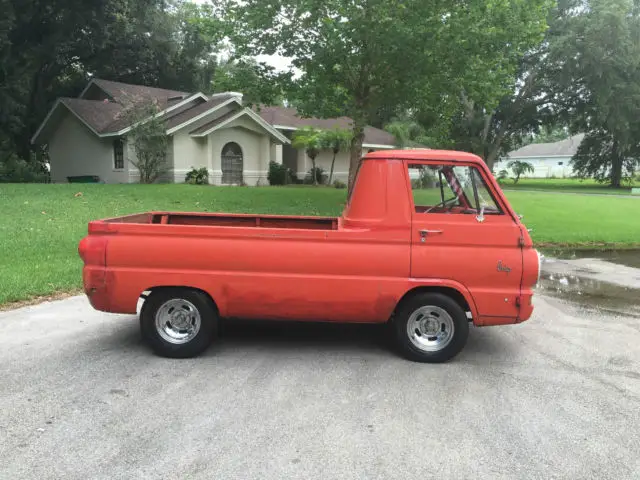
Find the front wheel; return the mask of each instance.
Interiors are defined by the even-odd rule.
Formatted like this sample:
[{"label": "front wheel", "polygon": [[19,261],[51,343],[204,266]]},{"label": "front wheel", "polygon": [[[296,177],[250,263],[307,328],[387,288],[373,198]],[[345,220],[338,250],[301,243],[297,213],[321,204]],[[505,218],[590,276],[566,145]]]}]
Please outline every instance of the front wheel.
[{"label": "front wheel", "polygon": [[144,339],[157,355],[173,358],[187,358],[196,356],[203,352],[210,344],[217,330],[218,318],[212,302],[208,296],[199,291],[183,288],[170,288],[153,291],[144,303],[140,316],[141,331]]},{"label": "front wheel", "polygon": [[458,303],[448,296],[438,293],[425,293],[416,296],[404,303],[395,314],[394,325],[398,346],[406,357],[414,361],[430,363],[440,363],[445,362],[456,356],[465,346],[468,336],[468,320],[464,311]]}]

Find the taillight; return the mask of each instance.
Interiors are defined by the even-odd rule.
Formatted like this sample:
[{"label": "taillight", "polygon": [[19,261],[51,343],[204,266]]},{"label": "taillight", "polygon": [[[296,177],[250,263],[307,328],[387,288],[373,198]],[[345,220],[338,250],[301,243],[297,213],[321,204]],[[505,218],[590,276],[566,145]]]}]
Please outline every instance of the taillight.
[{"label": "taillight", "polygon": [[85,237],[80,241],[78,249],[79,254],[85,265],[106,266],[106,253],[107,237],[96,235],[90,235]]}]

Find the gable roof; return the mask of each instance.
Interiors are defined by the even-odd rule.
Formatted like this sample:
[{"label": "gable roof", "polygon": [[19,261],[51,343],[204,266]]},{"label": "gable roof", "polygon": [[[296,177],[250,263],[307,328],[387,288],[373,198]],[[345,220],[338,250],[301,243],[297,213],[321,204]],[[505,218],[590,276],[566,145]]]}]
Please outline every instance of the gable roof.
[{"label": "gable roof", "polygon": [[[158,115],[163,115],[167,123],[167,133],[171,134],[199,120],[229,104],[235,103],[242,108],[241,94],[233,92],[220,93],[209,97],[199,92],[194,94],[173,90],[129,84],[94,78],[89,83],[78,98],[60,98],[49,112],[47,116],[31,139],[32,143],[44,143],[53,129],[47,125],[54,120],[59,120],[66,110],[71,112],[94,133],[101,137],[107,137],[125,134],[131,127],[123,113],[127,104],[153,100],[161,110]],[[348,129],[352,127],[352,119],[345,117],[327,119],[299,117],[295,108],[271,106],[262,108],[259,113],[249,109],[249,116],[274,137],[286,143],[290,142],[279,130],[294,130],[306,126],[311,126],[321,129],[341,128]],[[368,126],[365,129],[364,147],[373,148],[392,148],[395,144],[395,137],[384,130]]]},{"label": "gable roof", "polygon": [[235,101],[240,105],[240,103],[235,95],[231,94],[215,95],[207,101],[178,114],[168,119],[167,126],[167,130],[174,130],[184,125],[185,126],[191,122],[196,120],[198,116],[212,112],[223,105]]},{"label": "gable roof", "polygon": [[190,132],[190,135],[194,137],[200,137],[205,136],[242,117],[247,116],[254,122],[271,136],[277,140],[285,144],[289,144],[290,140],[251,109],[247,108],[238,108],[240,109],[233,110],[206,124]]},{"label": "gable roof", "polygon": [[[344,116],[335,118],[325,119],[310,117],[307,118],[299,116],[295,108],[274,106],[262,107],[258,113],[265,120],[277,128],[295,130],[307,126],[325,130],[336,128],[348,129],[352,128],[352,119]],[[386,131],[374,127],[366,126],[365,133],[364,146],[372,145],[390,147],[396,145],[395,137]]]},{"label": "gable roof", "polygon": [[105,102],[95,101],[73,98],[61,98],[60,102],[75,114],[88,126],[97,133],[103,133],[109,130],[109,126],[120,116],[123,110],[122,105],[112,102]]},{"label": "gable roof", "polygon": [[79,98],[83,98],[92,85],[97,86],[116,102],[123,104],[129,102],[136,102],[142,100],[155,100],[161,108],[181,100],[191,95],[190,93],[173,90],[129,84],[96,78],[94,78],[89,83]]},{"label": "gable roof", "polygon": [[579,134],[561,141],[551,143],[531,144],[511,152],[506,155],[510,158],[527,157],[547,157],[562,156],[573,157],[577,151],[580,144],[584,138],[585,134]]}]

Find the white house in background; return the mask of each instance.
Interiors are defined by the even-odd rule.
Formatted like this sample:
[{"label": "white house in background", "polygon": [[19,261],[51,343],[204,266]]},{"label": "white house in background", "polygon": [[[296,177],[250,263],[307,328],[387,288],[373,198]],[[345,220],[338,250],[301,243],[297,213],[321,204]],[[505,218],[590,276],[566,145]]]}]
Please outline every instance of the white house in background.
[{"label": "white house in background", "polygon": [[[93,78],[78,98],[59,98],[31,140],[33,144],[48,144],[51,178],[53,182],[67,182],[69,177],[94,176],[104,183],[129,183],[138,181],[139,173],[131,162],[135,157],[134,148],[127,138],[130,127],[122,116],[126,105],[143,101],[155,101],[161,109],[160,115],[165,119],[169,144],[167,155],[168,171],[164,181],[183,182],[187,173],[193,168],[207,167],[212,184],[229,184],[266,185],[269,161],[286,164],[301,179],[312,166],[304,151],[291,148],[291,138],[294,131],[307,125],[323,129],[351,127],[351,119],[343,117],[333,119],[301,118],[293,108],[273,107],[250,109],[243,106],[241,93],[227,92],[208,96],[202,93],[189,93],[109,81]],[[382,130],[367,126],[365,133],[364,150],[394,148],[394,137]],[[334,178],[347,181],[349,156],[346,151],[337,156]],[[317,164],[329,171],[332,153],[324,150],[317,159]]]},{"label": "white house in background", "polygon": [[560,178],[572,176],[572,168],[570,163],[584,137],[583,133],[558,142],[538,144],[531,144],[509,153],[494,165],[494,172],[497,173],[501,170],[506,169],[509,162],[515,160],[525,161],[531,164],[534,168],[534,173],[527,173],[526,178],[545,178],[554,176]]}]

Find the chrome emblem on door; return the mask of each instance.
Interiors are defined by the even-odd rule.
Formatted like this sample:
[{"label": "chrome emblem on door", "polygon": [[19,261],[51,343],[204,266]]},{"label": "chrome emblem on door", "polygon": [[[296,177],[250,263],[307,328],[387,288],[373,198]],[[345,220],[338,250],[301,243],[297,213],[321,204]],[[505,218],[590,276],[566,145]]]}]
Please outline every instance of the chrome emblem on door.
[{"label": "chrome emblem on door", "polygon": [[507,275],[511,272],[511,268],[505,265],[503,265],[502,260],[500,260],[497,265],[497,271],[502,272],[506,272],[507,274]]}]

